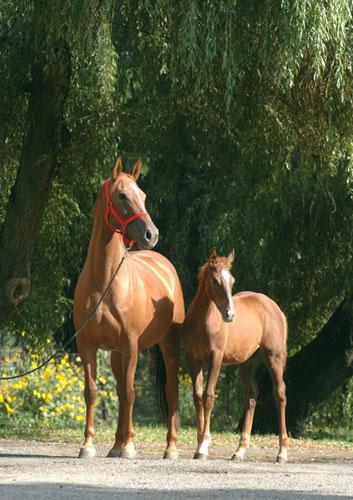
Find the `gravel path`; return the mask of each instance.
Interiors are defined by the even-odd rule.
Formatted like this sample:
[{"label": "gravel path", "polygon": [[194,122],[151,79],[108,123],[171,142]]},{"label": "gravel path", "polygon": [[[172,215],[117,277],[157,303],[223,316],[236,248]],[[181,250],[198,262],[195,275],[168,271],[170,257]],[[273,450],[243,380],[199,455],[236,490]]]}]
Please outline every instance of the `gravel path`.
[{"label": "gravel path", "polygon": [[348,499],[353,499],[353,452],[334,450],[330,453],[323,450],[308,452],[292,450],[290,463],[283,467],[272,463],[276,455],[276,450],[251,448],[246,462],[236,464],[226,459],[231,450],[212,450],[212,456],[222,457],[204,462],[185,458],[192,456],[191,449],[183,448],[179,461],[166,461],[155,457],[161,456],[162,450],[150,449],[139,449],[139,459],[128,460],[104,458],[109,447],[98,447],[98,457],[90,460],[76,459],[77,446],[6,440],[0,440],[0,498],[5,500],[47,500],[83,498],[87,500],[98,498],[102,500],[116,498],[121,499],[168,500],[192,498],[233,499]]}]

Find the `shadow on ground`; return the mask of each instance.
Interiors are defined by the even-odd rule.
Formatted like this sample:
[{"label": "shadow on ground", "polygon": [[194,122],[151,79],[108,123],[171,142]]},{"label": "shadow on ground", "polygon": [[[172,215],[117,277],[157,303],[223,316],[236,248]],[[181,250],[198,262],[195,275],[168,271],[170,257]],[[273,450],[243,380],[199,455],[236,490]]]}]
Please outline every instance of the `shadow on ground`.
[{"label": "shadow on ground", "polygon": [[163,500],[168,498],[168,500],[203,499],[213,499],[217,500],[240,499],[252,500],[265,499],[295,500],[299,499],[312,500],[321,500],[337,498],[341,500],[352,500],[351,496],[338,496],[316,493],[309,493],[306,491],[283,491],[271,489],[267,490],[258,489],[254,490],[241,488],[227,489],[180,489],[176,490],[170,489],[166,490],[148,489],[140,488],[134,489],[107,487],[95,487],[76,484],[54,483],[25,483],[21,484],[14,484],[2,485],[0,488],[0,496],[9,500],[19,500],[25,498],[29,500],[66,499],[84,498],[86,500],[92,500],[98,498],[101,500],[116,499],[126,499]]}]

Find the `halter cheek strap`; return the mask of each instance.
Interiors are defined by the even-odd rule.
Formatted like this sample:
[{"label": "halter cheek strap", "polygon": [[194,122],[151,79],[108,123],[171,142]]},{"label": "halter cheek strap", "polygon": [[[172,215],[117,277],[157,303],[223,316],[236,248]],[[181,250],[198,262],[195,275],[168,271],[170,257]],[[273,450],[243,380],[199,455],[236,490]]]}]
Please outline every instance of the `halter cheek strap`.
[{"label": "halter cheek strap", "polygon": [[[135,241],[128,238],[126,234],[126,229],[128,224],[129,224],[138,218],[146,215],[148,213],[144,211],[138,212],[129,218],[124,220],[119,215],[114,208],[111,199],[109,191],[109,179],[104,183],[106,199],[107,205],[106,203],[105,217],[106,225],[115,233],[121,234],[125,243],[129,248],[135,244]],[[118,221],[121,227],[120,229],[115,228],[110,224],[109,219],[110,214]]]}]

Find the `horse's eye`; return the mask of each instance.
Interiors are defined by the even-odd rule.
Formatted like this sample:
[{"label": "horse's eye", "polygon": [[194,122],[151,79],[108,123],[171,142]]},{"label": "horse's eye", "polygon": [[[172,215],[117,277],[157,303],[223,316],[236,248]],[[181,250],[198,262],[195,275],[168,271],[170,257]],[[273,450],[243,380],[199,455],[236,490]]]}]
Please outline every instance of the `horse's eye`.
[{"label": "horse's eye", "polygon": [[213,277],[212,279],[212,283],[213,285],[217,285],[218,282],[216,278]]},{"label": "horse's eye", "polygon": [[128,199],[125,193],[124,192],[120,192],[118,196],[119,200],[122,201],[126,201]]}]

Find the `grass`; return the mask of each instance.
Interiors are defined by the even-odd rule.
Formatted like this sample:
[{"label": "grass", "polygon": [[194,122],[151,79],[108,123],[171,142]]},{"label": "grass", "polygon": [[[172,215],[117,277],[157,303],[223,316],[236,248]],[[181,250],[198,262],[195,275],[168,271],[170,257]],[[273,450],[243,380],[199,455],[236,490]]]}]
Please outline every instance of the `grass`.
[{"label": "grass", "polygon": [[[29,441],[37,441],[64,444],[80,443],[83,438],[84,425],[71,428],[46,425],[35,420],[16,419],[2,420],[0,427],[0,439],[19,439]],[[306,433],[304,438],[297,439],[291,438],[290,445],[292,449],[298,448],[327,447],[338,449],[353,450],[353,432],[342,430],[330,431],[324,430],[312,430]],[[138,446],[149,446],[164,443],[166,436],[166,427],[162,425],[135,424],[136,437],[135,441]],[[96,443],[109,444],[114,440],[115,426],[100,422],[96,423]],[[223,447],[235,446],[240,436],[231,432],[212,432],[212,439],[213,445]],[[278,446],[278,437],[274,435],[253,435],[252,440],[252,446],[260,448],[272,448]],[[196,446],[196,429],[189,427],[181,427],[178,442],[182,446]]]}]

